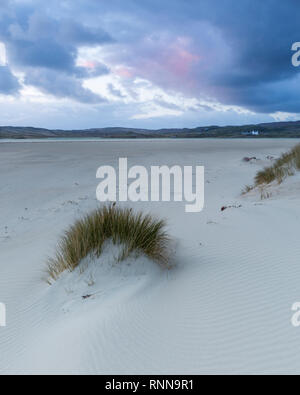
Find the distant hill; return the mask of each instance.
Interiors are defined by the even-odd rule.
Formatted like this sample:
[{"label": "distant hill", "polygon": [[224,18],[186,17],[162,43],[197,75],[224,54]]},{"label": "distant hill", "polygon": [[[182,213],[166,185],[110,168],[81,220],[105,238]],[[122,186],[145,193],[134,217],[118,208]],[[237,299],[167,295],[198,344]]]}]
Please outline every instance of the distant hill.
[{"label": "distant hill", "polygon": [[[115,127],[105,128],[99,128],[83,130],[52,130],[40,128],[26,127],[16,127],[6,126],[0,127],[0,139],[31,139],[54,138],[133,138],[218,138],[300,138],[300,121],[294,122],[280,122],[256,124],[239,126],[228,126],[222,127],[218,126],[200,127],[192,129],[185,128],[183,129],[162,129],[156,130]],[[254,130],[256,135],[251,135]]]}]

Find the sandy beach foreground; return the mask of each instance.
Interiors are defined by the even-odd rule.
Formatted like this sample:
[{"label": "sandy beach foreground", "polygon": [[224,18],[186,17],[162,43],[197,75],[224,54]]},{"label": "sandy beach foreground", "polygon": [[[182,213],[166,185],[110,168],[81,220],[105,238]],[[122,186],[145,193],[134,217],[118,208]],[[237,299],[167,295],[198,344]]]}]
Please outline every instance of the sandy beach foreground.
[{"label": "sandy beach foreground", "polygon": [[[299,141],[293,140],[248,140],[122,141],[31,143],[0,143],[0,301],[7,307],[7,326],[0,329],[0,373],[80,373],[134,374],[267,373],[299,373],[300,358],[297,348],[300,338],[300,329],[291,325],[292,305],[300,300],[300,254],[299,231],[300,210],[299,201],[300,179],[297,174],[278,187],[274,186],[265,200],[258,190],[242,197],[242,187],[252,183],[255,173]],[[117,166],[119,157],[127,157],[129,164],[149,167],[155,165],[205,166],[205,209],[199,213],[185,213],[184,202],[123,204],[167,219],[169,233],[176,242],[175,269],[164,271],[147,259],[141,258],[117,265],[113,261],[114,253],[108,245],[100,262],[91,262],[84,273],[66,273],[51,287],[45,281],[46,258],[53,255],[60,235],[76,219],[98,206],[96,195],[98,166],[106,165]],[[242,162],[243,157],[256,157],[252,162]],[[230,208],[221,212],[223,205]]]}]

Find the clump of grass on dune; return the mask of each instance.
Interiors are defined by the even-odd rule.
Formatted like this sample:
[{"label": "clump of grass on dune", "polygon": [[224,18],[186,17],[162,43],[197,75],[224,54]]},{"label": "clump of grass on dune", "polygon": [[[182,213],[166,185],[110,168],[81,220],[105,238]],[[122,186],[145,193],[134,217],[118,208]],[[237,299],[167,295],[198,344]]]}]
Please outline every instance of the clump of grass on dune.
[{"label": "clump of grass on dune", "polygon": [[101,255],[103,247],[105,241],[111,240],[114,244],[122,246],[121,253],[118,260],[122,261],[135,252],[144,254],[164,267],[168,267],[169,263],[169,238],[165,230],[165,221],[161,220],[157,220],[150,215],[145,215],[142,213],[135,213],[130,209],[126,209],[118,208],[114,205],[109,205],[96,210],[90,214],[79,220],[65,232],[59,244],[55,257],[48,262],[48,273],[53,280],[56,280],[60,274],[66,270],[72,271],[79,266],[83,259],[92,254],[99,258]]},{"label": "clump of grass on dune", "polygon": [[243,188],[242,193],[242,195],[245,195],[254,189],[254,187],[249,185],[247,185]]},{"label": "clump of grass on dune", "polygon": [[257,173],[255,178],[255,182],[253,187],[246,187],[243,193],[247,193],[256,187],[260,187],[264,185],[267,185],[275,181],[276,181],[280,184],[288,177],[294,175],[296,170],[300,170],[300,143],[288,152],[283,154],[273,165],[265,168]]}]

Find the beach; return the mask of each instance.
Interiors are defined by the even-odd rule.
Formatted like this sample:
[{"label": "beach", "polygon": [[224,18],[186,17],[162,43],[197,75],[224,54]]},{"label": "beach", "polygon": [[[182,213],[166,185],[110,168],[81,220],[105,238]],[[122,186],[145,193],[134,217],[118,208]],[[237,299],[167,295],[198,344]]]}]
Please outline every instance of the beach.
[{"label": "beach", "polygon": [[[0,329],[0,374],[203,374],[254,374],[299,373],[300,357],[297,352],[300,330],[292,325],[292,305],[300,300],[300,254],[299,231],[300,210],[299,201],[300,178],[298,173],[279,186],[272,186],[267,197],[256,190],[242,196],[242,188],[252,183],[256,172],[299,142],[295,139],[200,139],[202,140],[65,141],[26,143],[5,142],[0,144],[0,302],[5,303],[7,311],[7,326]],[[46,262],[54,253],[61,234],[77,219],[99,206],[96,196],[97,181],[96,173],[99,166],[117,166],[120,157],[127,158],[130,166],[205,166],[205,209],[198,213],[185,213],[185,202],[125,202],[121,205],[166,219],[169,234],[174,242],[174,268],[165,271],[144,257],[114,264],[112,248],[108,245],[100,261],[91,263],[84,273],[65,273],[52,286],[47,283]],[[243,157],[256,158],[248,162],[243,161]]]}]

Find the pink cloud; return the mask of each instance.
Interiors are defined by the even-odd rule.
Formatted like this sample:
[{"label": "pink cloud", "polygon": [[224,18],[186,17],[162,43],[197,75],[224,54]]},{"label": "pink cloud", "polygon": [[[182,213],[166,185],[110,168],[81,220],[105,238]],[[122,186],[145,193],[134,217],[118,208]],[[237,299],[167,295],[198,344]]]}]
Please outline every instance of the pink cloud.
[{"label": "pink cloud", "polygon": [[84,61],[80,62],[79,66],[90,69],[95,69],[96,67],[96,62],[90,61]]},{"label": "pink cloud", "polygon": [[115,68],[114,73],[120,77],[127,79],[133,78],[134,76],[134,75],[133,71],[128,68],[122,66],[120,67]]},{"label": "pink cloud", "polygon": [[158,43],[149,39],[145,42],[144,51],[145,55],[143,58],[141,55],[135,65],[135,74],[164,86],[177,86],[180,80],[189,91],[196,85],[195,76],[196,65],[198,70],[201,62],[201,67],[205,67],[206,59],[192,48],[192,43],[189,38],[179,37],[170,42],[169,37],[166,38]]},{"label": "pink cloud", "polygon": [[171,53],[166,60],[165,66],[168,71],[178,76],[184,77],[188,75],[190,71],[192,66],[200,61],[201,57],[199,55],[191,53],[187,49],[176,46],[171,52]]}]

